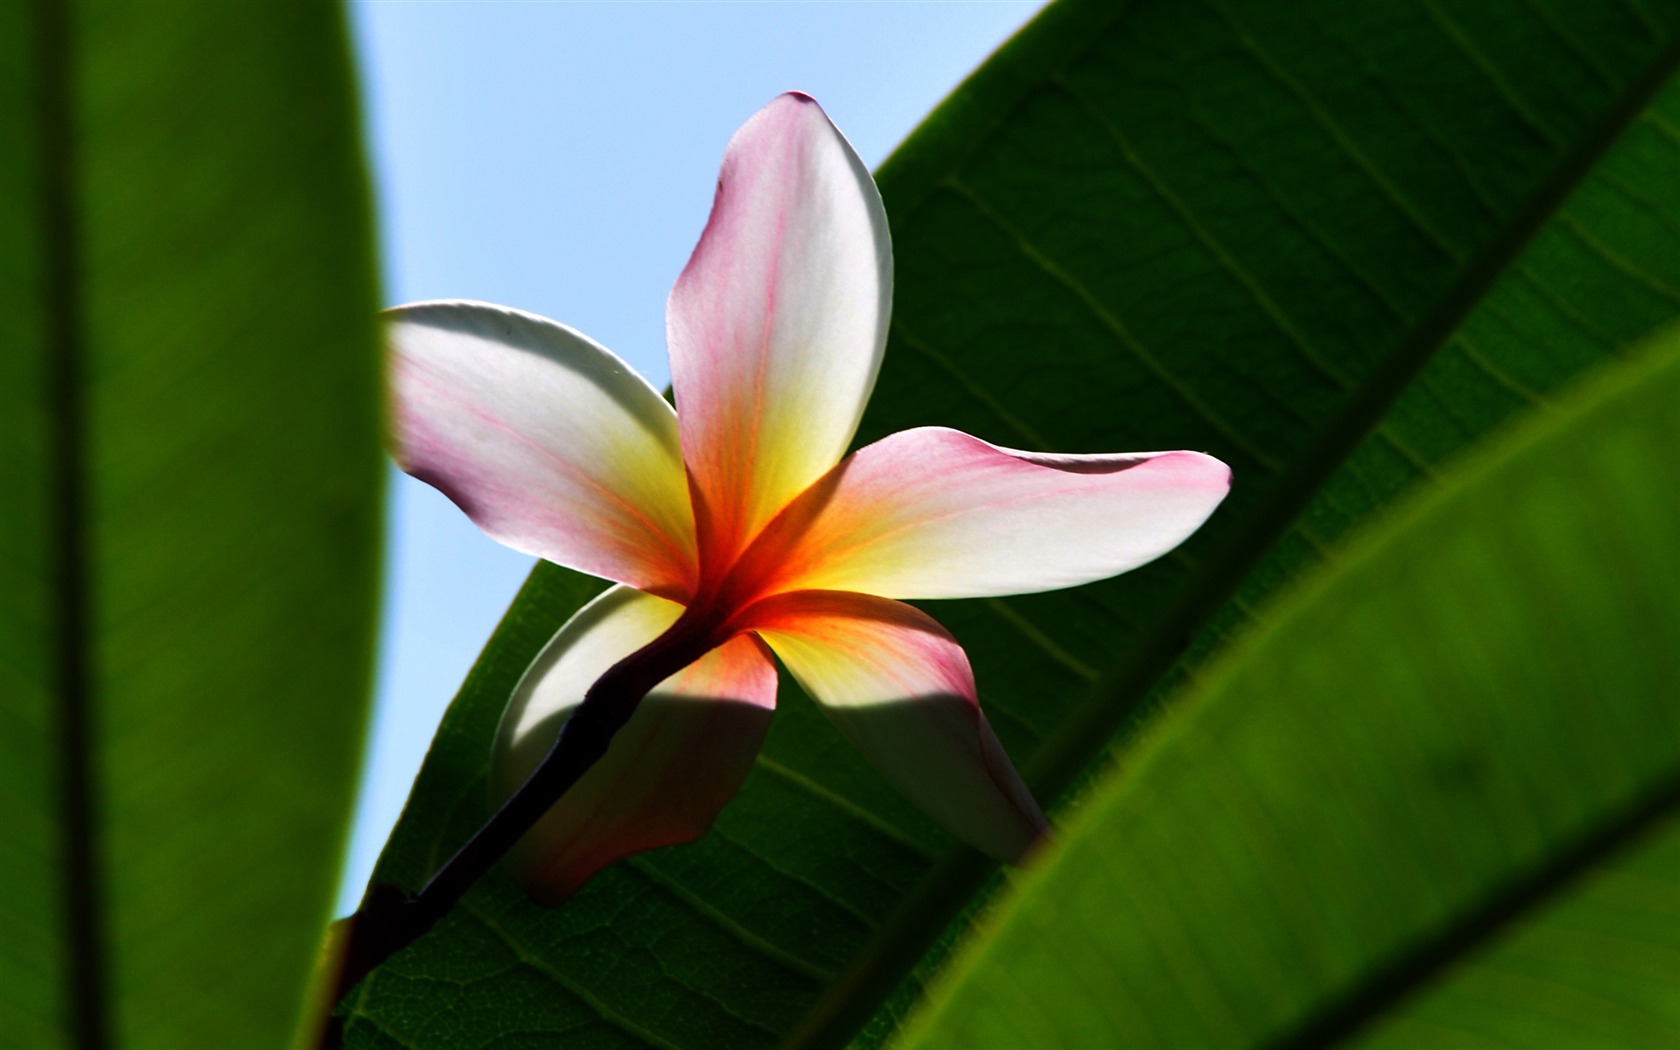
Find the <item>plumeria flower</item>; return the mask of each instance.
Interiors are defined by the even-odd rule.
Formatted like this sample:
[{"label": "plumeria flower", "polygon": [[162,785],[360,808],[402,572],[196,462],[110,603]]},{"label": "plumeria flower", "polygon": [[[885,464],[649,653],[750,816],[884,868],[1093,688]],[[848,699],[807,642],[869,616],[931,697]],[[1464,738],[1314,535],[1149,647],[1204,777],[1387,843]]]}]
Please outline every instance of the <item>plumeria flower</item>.
[{"label": "plumeria flower", "polygon": [[888,331],[893,269],[886,216],[870,173],[809,96],[784,94],[749,120],[728,144],[708,225],[668,299],[667,332],[676,408],[611,352],[563,324],[511,309],[459,300],[408,305],[389,312],[397,460],[407,472],[439,488],[490,535],[513,548],[618,583],[573,616],[530,667],[508,703],[494,751],[493,789],[511,794],[541,759],[588,687],[616,662],[675,628],[704,639],[693,662],[651,692],[596,765],[537,823],[510,857],[517,877],[539,899],[560,900],[619,856],[700,837],[752,768],[776,700],[776,657],[849,739],[902,792],[964,841],[1003,861],[1019,861],[1046,830],[1045,819],[979,709],[970,663],[955,638],[904,599],[968,598],[1060,589],[1122,573],[1162,555],[1194,532],[1229,491],[1230,470],[1196,451],[1059,456],[1001,448],[950,428],[904,430],[845,456],[876,379]]}]

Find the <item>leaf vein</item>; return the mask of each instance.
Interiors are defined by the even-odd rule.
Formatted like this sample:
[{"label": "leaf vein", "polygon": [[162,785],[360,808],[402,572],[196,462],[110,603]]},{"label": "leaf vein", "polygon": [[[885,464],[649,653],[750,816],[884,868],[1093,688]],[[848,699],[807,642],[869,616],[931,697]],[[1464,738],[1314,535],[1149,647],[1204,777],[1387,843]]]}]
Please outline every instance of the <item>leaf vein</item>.
[{"label": "leaf vein", "polygon": [[[561,970],[531,951],[468,896],[457,904],[458,910],[470,915],[505,944],[514,954],[517,961],[565,990],[595,1013],[603,1020],[632,1037],[663,1050],[683,1050],[678,1045],[642,1027],[609,1007],[606,1002],[596,996]],[[741,1019],[746,1023],[762,1028],[763,1026]]]},{"label": "leaf vein", "polygon": [[929,860],[937,859],[939,855],[917,841],[904,831],[859,804],[812,780],[795,770],[760,753],[754,764],[788,783],[798,787],[814,797],[826,802],[867,825],[886,837]]},{"label": "leaf vein", "polygon": [[1005,408],[994,395],[984,389],[945,355],[930,344],[909,332],[895,321],[892,326],[905,344],[918,352],[954,379],[962,390],[996,416],[1022,439],[1026,448],[1042,452],[1052,451],[1055,446],[1035,429]]},{"label": "leaf vein", "polygon": [[1440,31],[1465,57],[1513,113],[1554,150],[1561,146],[1561,139],[1535,115],[1528,105],[1463,29],[1449,18],[1433,0],[1424,0],[1423,8]]},{"label": "leaf vein", "polygon": [[1622,255],[1567,212],[1561,212],[1558,217],[1559,223],[1573,234],[1584,245],[1613,267],[1671,301],[1680,302],[1680,290]]},{"label": "leaf vein", "polygon": [[1001,598],[990,597],[982,600],[994,613],[1017,630],[1053,660],[1071,671],[1084,680],[1094,682],[1100,677],[1099,672],[1066,649]]},{"label": "leaf vein", "polygon": [[1117,317],[1102,304],[1088,288],[1030,243],[1023,234],[987,204],[969,187],[953,178],[945,184],[970,203],[978,212],[1011,238],[1016,248],[1046,274],[1062,285],[1153,375],[1169,389],[1200,418],[1257,463],[1275,474],[1282,466],[1228,423],[1157,359]]},{"label": "leaf vein", "polygon": [[1265,50],[1235,17],[1224,0],[1207,0],[1236,34],[1245,50],[1249,52],[1263,69],[1291,93],[1315,121],[1395,208],[1405,215],[1417,230],[1428,238],[1454,263],[1463,262],[1463,253],[1380,169],[1353,140],[1344,128],[1321,106],[1319,102],[1274,59]]},{"label": "leaf vein", "polygon": [[1122,130],[1060,73],[1051,79],[1062,88],[1113,141],[1128,165],[1147,183],[1155,196],[1168,206],[1186,229],[1196,238],[1223,269],[1240,284],[1278,330],[1287,337],[1310,363],[1342,390],[1350,389],[1355,383],[1341,367],[1324,357],[1253,274],[1248,271],[1189,207],[1142,157]]},{"label": "leaf vein", "polygon": [[1451,341],[1456,343],[1466,359],[1480,371],[1512,394],[1531,404],[1550,404],[1549,399],[1520,381],[1498,366],[1481,351],[1462,328]]},{"label": "leaf vein", "polygon": [[734,938],[737,942],[784,967],[820,981],[832,980],[836,972],[799,957],[771,943],[749,930],[717,906],[701,897],[678,880],[663,872],[645,857],[638,855],[626,858],[624,863],[662,889],[674,895],[695,912]]}]

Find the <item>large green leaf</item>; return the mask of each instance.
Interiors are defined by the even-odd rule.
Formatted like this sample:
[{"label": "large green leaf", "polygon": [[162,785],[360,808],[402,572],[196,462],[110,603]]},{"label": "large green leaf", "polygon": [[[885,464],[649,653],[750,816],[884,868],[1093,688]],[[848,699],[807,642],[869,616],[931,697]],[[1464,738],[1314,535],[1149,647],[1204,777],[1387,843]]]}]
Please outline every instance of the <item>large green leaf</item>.
[{"label": "large green leaf", "polygon": [[1553,416],[1537,419],[1348,551],[1341,567],[1318,573],[1148,732],[1125,769],[1112,774],[957,966],[903,1046],[973,1050],[1030,1046],[1307,1047],[1357,1040],[1367,1046],[1657,1047],[1680,1044],[1680,680],[1680,412],[1680,329],[1658,338],[1654,358],[1621,365]]},{"label": "large green leaf", "polygon": [[287,1046],[330,902],[348,811],[370,677],[381,465],[370,223],[344,29],[331,4],[0,3],[0,533],[0,1044],[22,1048]]},{"label": "large green leaf", "polygon": [[[1673,67],[1680,5],[1390,1],[1273,5],[1144,0],[1055,4],[954,94],[879,172],[897,250],[896,320],[885,369],[859,441],[914,424],[949,424],[1009,446],[1077,451],[1187,447],[1211,450],[1237,467],[1237,490],[1208,528],[1178,554],[1128,576],[1077,592],[928,606],[967,645],[998,732],[1045,796],[1060,795],[1157,691],[1221,643],[1278,584],[1321,556],[1348,527],[1577,373],[1679,312],[1677,96],[1644,110]],[[807,700],[787,685],[761,763],[707,840],[618,864],[561,910],[539,910],[493,874],[440,929],[365,982],[348,1008],[350,1045],[475,1046],[565,1032],[584,1044],[725,1047],[843,1044],[875,1014],[878,1036],[918,987],[912,970],[986,883],[989,869],[929,824],[850,751]],[[540,567],[453,706],[376,877],[412,887],[483,818],[483,764],[500,707],[520,671],[590,586]]]}]

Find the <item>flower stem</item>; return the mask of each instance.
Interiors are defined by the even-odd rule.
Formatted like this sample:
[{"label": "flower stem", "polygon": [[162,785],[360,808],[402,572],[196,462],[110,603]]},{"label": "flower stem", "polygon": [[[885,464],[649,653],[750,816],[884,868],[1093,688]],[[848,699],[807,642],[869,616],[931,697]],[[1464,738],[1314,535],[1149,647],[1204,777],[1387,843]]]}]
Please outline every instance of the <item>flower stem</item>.
[{"label": "flower stem", "polygon": [[[375,885],[348,923],[338,976],[329,1003],[336,1004],[380,964],[427,933],[481,877],[605,754],[615,733],[627,723],[648,691],[722,642],[716,620],[690,609],[662,635],[609,668],[590,688],[561,729],[549,751],[529,777],[413,897],[406,897],[392,885]],[[318,1045],[326,1050],[340,1046],[343,1021],[329,1015]]]}]

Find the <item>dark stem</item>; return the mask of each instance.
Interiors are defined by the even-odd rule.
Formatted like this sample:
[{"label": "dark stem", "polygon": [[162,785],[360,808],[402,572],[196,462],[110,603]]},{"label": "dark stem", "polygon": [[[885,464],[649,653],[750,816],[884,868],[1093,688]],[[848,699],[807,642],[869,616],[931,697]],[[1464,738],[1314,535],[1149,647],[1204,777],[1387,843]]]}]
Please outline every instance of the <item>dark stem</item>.
[{"label": "dark stem", "polygon": [[[648,692],[661,682],[701,657],[722,640],[716,619],[690,609],[662,635],[608,669],[587,691],[582,701],[565,722],[546,756],[521,786],[435,874],[416,895],[408,899],[392,886],[375,886],[356,914],[350,917],[341,967],[329,1002],[336,1004],[376,967],[429,931],[476,882],[605,754],[615,733],[626,724]],[[343,1024],[336,1018],[329,1021],[320,1044],[325,1049],[339,1046]]]}]

